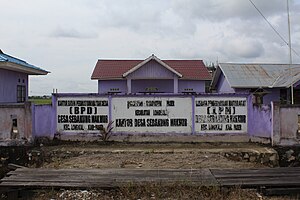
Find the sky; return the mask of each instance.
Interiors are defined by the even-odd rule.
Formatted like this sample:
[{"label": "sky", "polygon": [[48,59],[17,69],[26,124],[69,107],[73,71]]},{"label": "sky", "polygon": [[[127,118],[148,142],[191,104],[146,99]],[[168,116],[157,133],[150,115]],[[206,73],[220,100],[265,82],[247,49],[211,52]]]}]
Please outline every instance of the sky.
[{"label": "sky", "polygon": [[[161,59],[201,59],[207,64],[220,62],[265,63],[289,63],[289,51],[288,46],[272,29],[254,7],[249,0],[25,0],[0,0],[0,48],[5,53],[25,60],[29,63],[52,72],[46,76],[31,76],[29,94],[33,96],[44,95],[50,95],[55,88],[59,92],[84,93],[97,92],[97,81],[90,78],[93,70],[98,59],[145,59],[154,54]],[[288,43],[287,0],[252,0],[269,22]],[[293,63],[300,63],[300,0],[289,0],[290,8],[291,33],[292,47],[297,54],[292,53]]]}]

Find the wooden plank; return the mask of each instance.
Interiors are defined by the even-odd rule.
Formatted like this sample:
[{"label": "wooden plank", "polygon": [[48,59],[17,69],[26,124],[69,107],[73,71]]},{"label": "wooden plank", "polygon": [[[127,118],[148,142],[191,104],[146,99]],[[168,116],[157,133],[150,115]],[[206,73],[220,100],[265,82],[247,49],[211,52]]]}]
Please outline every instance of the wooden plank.
[{"label": "wooden plank", "polygon": [[259,179],[254,177],[253,179],[242,179],[244,178],[238,179],[235,178],[231,179],[217,179],[217,180],[221,186],[235,186],[233,185],[242,186],[288,186],[286,185],[292,186],[290,185],[296,186],[300,186],[300,181],[299,179],[283,178],[261,178]]},{"label": "wooden plank", "polygon": [[83,169],[61,169],[57,170],[53,169],[17,169],[16,171],[12,172],[6,177],[1,180],[0,186],[29,187],[63,187],[67,186],[74,187],[79,187],[80,185],[84,187],[105,187],[107,182],[109,187],[116,187],[121,184],[136,183],[142,183],[153,182],[167,184],[182,183],[192,185],[216,185],[217,183],[215,179],[212,175],[209,169],[179,169],[175,170],[171,169],[154,170],[142,169],[90,169],[87,170]]},{"label": "wooden plank", "polygon": [[282,168],[270,168],[252,169],[210,169],[211,171],[214,175],[219,174],[244,173],[250,173],[254,174],[265,173],[285,173],[296,172],[300,172],[300,167],[284,167]]},{"label": "wooden plank", "polygon": [[284,177],[299,177],[300,175],[300,173],[287,173],[271,174],[266,173],[262,174],[250,174],[252,173],[245,174],[241,174],[238,173],[234,174],[218,174],[213,176],[216,176],[214,177],[218,179],[223,178],[221,179],[230,178],[241,178],[245,177],[243,178],[260,177],[267,177],[265,178],[272,177],[279,177],[277,178]]},{"label": "wooden plank", "polygon": [[139,171],[139,174],[134,171],[124,171],[121,173],[117,171],[113,173],[83,173],[85,172],[75,173],[70,172],[66,173],[49,173],[45,171],[41,173],[40,172],[30,173],[24,172],[20,172],[12,174],[5,179],[11,178],[11,179],[15,177],[16,178],[27,177],[31,178],[38,177],[45,177],[54,176],[62,178],[67,177],[82,177],[80,176],[87,177],[110,177],[114,176],[121,177],[135,177],[133,176],[142,177],[146,176],[149,177],[160,177],[160,176],[172,178],[184,178],[188,177],[198,179],[198,178],[209,179],[214,179],[214,178],[210,172],[208,171],[204,173],[201,171],[193,171],[192,173],[188,171],[182,171],[181,173],[177,172],[165,171],[149,171],[145,170],[147,171]]}]

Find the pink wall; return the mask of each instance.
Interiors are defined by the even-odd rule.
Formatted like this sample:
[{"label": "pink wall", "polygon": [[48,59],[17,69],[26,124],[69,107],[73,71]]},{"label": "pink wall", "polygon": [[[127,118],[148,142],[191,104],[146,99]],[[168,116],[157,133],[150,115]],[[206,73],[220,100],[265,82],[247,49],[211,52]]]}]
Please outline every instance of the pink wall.
[{"label": "pink wall", "polygon": [[0,69],[0,103],[16,103],[17,101],[17,85],[25,85],[26,87],[26,98],[28,95],[28,75],[23,73],[16,72],[8,70]]}]

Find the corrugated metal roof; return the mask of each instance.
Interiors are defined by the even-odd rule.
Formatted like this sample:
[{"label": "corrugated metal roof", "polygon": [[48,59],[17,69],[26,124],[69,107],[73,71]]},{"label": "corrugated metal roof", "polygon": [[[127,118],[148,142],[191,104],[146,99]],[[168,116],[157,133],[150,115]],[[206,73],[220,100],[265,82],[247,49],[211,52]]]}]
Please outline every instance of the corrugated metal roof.
[{"label": "corrugated metal roof", "polygon": [[45,74],[49,73],[49,72],[45,70],[28,63],[25,61],[11,56],[4,53],[0,50],[0,62],[8,62],[23,66],[24,67],[29,68],[35,70],[37,70],[43,73],[43,74],[47,73]]},{"label": "corrugated metal roof", "polygon": [[226,78],[232,88],[258,88],[263,87],[261,88],[272,87],[288,87],[296,82],[300,80],[300,64],[295,64],[291,65],[287,64],[252,64],[230,63],[220,63],[219,67],[220,67]]}]

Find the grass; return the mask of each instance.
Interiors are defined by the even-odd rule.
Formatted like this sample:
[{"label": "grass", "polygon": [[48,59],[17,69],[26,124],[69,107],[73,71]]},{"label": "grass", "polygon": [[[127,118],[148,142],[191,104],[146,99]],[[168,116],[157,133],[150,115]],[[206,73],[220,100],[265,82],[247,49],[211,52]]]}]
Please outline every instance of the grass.
[{"label": "grass", "polygon": [[52,99],[50,98],[45,98],[47,99],[43,98],[30,98],[29,101],[37,105],[44,105],[51,104],[52,103]]}]

